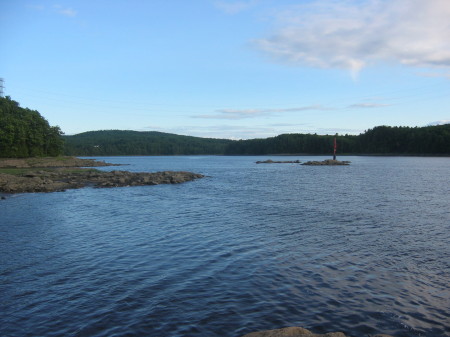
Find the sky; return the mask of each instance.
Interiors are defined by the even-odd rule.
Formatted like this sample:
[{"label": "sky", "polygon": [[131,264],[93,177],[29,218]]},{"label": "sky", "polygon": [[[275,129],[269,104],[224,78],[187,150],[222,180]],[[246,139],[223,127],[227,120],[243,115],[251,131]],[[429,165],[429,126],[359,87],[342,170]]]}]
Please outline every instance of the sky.
[{"label": "sky", "polygon": [[4,79],[4,94],[19,102],[21,106],[37,110],[53,125],[57,125],[68,135],[89,131],[111,129],[164,132],[203,137],[238,139],[266,138],[286,133],[359,134],[378,125],[419,127],[450,122],[450,0],[119,0],[0,0],[0,77]]}]

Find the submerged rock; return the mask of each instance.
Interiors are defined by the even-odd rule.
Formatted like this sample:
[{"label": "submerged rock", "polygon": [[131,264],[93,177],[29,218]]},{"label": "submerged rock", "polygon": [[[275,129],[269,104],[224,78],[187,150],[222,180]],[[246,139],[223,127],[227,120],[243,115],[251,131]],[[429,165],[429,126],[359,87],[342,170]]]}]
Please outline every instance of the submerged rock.
[{"label": "submerged rock", "polygon": [[[344,333],[340,332],[334,332],[323,334],[315,334],[308,330],[300,327],[288,327],[286,328],[256,332],[249,333],[241,337],[348,337]],[[371,337],[391,337],[393,336],[383,335],[375,335]]]},{"label": "submerged rock", "polygon": [[267,164],[278,163],[302,163],[298,160],[292,161],[274,161],[270,159],[263,161],[256,161],[256,164],[267,163]]},{"label": "submerged rock", "polygon": [[320,161],[309,161],[302,164],[303,165],[320,166],[324,166],[326,165],[330,166],[341,165],[349,165],[350,163],[350,161],[342,161],[330,159],[326,159],[328,160]]}]

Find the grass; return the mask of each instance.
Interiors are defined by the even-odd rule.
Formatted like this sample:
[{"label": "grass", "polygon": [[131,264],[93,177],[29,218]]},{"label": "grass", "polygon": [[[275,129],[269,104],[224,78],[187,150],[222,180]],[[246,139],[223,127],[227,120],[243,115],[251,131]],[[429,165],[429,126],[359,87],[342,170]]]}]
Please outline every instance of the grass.
[{"label": "grass", "polygon": [[92,168],[60,168],[56,169],[52,168],[0,168],[0,174],[8,174],[18,176],[24,175],[32,172],[36,174],[36,171],[55,172],[57,172],[69,174],[83,172],[100,172],[99,170]]},{"label": "grass", "polygon": [[32,169],[28,168],[0,168],[0,173],[14,175],[22,175],[27,173]]}]

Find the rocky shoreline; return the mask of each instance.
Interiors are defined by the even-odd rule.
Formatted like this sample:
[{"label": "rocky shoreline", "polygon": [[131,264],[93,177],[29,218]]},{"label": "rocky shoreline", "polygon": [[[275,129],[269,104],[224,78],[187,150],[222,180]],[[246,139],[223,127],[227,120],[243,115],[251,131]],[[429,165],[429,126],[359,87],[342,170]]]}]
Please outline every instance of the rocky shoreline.
[{"label": "rocky shoreline", "polygon": [[103,188],[133,186],[155,185],[160,184],[176,184],[190,181],[204,177],[203,175],[190,172],[178,171],[168,171],[151,173],[147,172],[140,172],[116,171],[106,172],[84,167],[92,167],[109,166],[114,165],[99,161],[69,157],[61,158],[46,158],[10,159],[0,159],[0,193],[10,194],[17,193],[50,192],[56,192],[87,187]]}]

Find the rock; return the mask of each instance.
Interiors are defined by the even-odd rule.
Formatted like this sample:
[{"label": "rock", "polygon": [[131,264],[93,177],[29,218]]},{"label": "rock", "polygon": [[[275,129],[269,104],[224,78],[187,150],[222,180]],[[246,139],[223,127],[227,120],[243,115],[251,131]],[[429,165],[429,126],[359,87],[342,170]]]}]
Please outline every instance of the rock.
[{"label": "rock", "polygon": [[308,330],[300,327],[289,327],[285,328],[272,330],[268,330],[259,332],[254,332],[247,334],[241,337],[307,337],[347,337],[343,333],[339,332],[330,333],[324,334],[315,334]]},{"label": "rock", "polygon": [[[344,333],[340,332],[334,332],[323,334],[315,334],[308,330],[300,327],[289,327],[285,328],[272,330],[269,330],[257,332],[253,332],[242,336],[243,337],[348,337]],[[382,334],[373,336],[374,337],[393,337],[391,336]]]},{"label": "rock", "polygon": [[256,164],[267,163],[265,164],[280,163],[302,163],[298,160],[292,161],[274,161],[270,159],[263,161],[256,161]]},{"label": "rock", "polygon": [[328,166],[345,165],[349,165],[350,163],[350,161],[341,161],[330,159],[326,159],[328,160],[320,161],[309,161],[305,163],[301,164],[303,165],[320,166]]},{"label": "rock", "polygon": [[105,172],[99,171],[94,174],[89,170],[81,169],[71,169],[69,170],[55,170],[51,172],[51,180],[49,177],[49,172],[42,173],[35,171],[15,175],[0,173],[0,192],[9,193],[48,192],[59,191],[90,186],[100,188],[131,186],[137,186],[163,184],[174,184],[183,183],[204,177],[203,175],[189,172],[177,172],[169,171],[152,173],[144,172],[136,173],[132,172],[120,171]]}]

